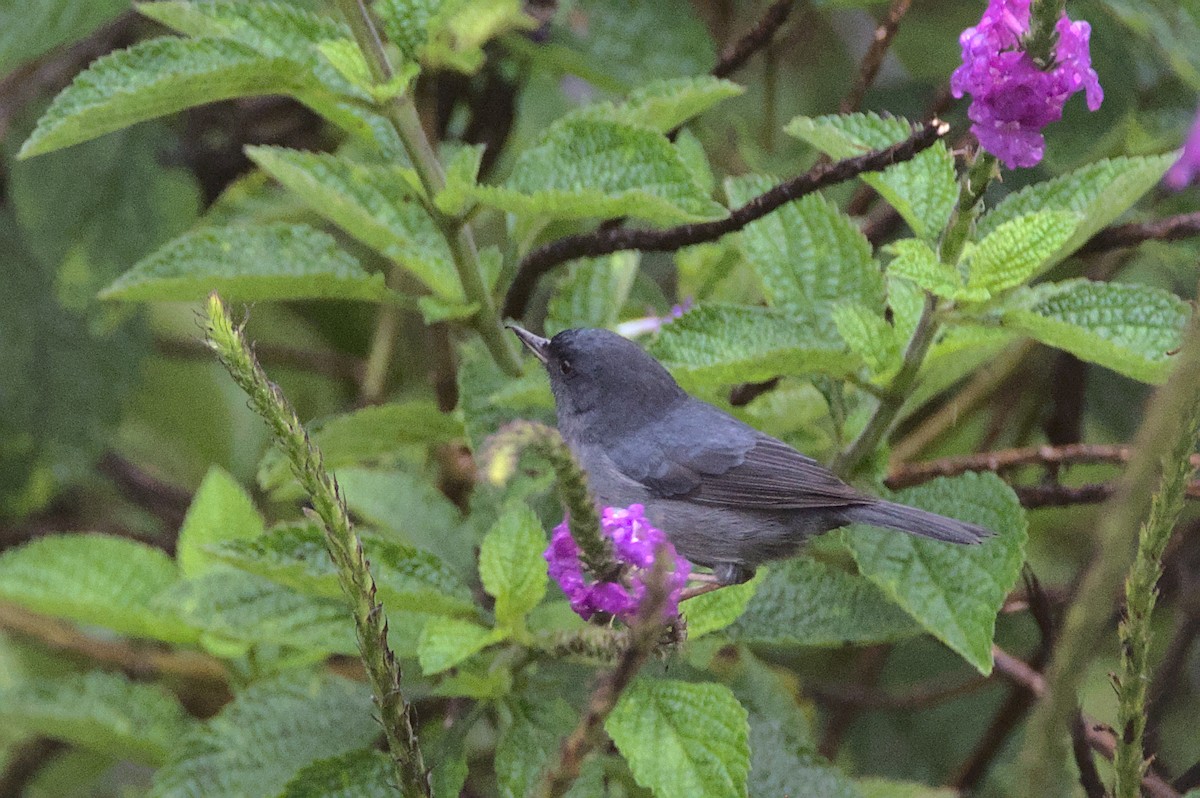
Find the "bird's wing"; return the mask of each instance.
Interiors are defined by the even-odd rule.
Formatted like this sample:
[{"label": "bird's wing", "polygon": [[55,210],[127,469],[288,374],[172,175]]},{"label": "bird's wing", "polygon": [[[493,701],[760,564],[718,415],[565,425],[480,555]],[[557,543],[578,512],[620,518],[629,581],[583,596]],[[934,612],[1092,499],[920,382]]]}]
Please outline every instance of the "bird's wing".
[{"label": "bird's wing", "polygon": [[625,474],[665,498],[678,498],[709,505],[764,509],[836,508],[861,503],[864,497],[814,460],[705,403],[691,399],[687,412],[670,413],[645,427],[612,452],[612,460]]}]

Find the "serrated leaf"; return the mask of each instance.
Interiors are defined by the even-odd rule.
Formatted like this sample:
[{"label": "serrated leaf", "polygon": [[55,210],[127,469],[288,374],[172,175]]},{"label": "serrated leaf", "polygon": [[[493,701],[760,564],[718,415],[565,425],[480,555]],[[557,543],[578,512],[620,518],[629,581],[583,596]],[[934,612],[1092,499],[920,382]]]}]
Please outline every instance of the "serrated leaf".
[{"label": "serrated leaf", "polygon": [[1011,488],[993,473],[969,473],[953,479],[942,478],[896,494],[896,501],[976,523],[997,533],[981,544],[969,546],[948,544],[890,530],[858,525],[848,528],[843,537],[862,573],[932,634],[987,676],[992,670],[992,643],[996,614],[1019,575],[1027,539],[1025,514]]},{"label": "serrated leaf", "polygon": [[[766,297],[772,306],[785,311],[822,341],[838,341],[831,315],[832,304],[852,297],[871,307],[882,305],[883,282],[880,268],[873,258],[871,245],[851,219],[817,193],[786,205],[743,229],[741,239],[746,257],[761,279]],[[772,187],[774,180],[760,176],[746,176],[727,180],[726,191],[732,204],[738,207]]]},{"label": "serrated leaf", "polygon": [[615,326],[636,277],[640,258],[638,253],[629,250],[601,258],[579,260],[572,263],[564,276],[559,281],[557,290],[547,306],[547,318],[544,325],[546,334],[551,336],[564,329],[583,327],[611,328]]},{"label": "serrated leaf", "polygon": [[597,103],[585,106],[569,114],[569,118],[609,120],[629,125],[641,126],[665,133],[706,111],[723,100],[744,94],[745,88],[731,81],[706,75],[656,80],[633,89],[620,103]]},{"label": "serrated leaf", "polygon": [[152,765],[160,765],[192,723],[178,701],[161,686],[131,682],[122,675],[91,671],[57,676],[44,676],[0,688],[0,721],[24,734],[34,734],[66,741],[87,749]]},{"label": "serrated leaf", "polygon": [[800,697],[795,686],[745,648],[724,651],[714,667],[749,713],[751,767],[748,781],[749,793],[753,796],[812,796],[816,798],[860,798],[849,779],[817,753],[811,721],[799,701]]},{"label": "serrated leaf", "polygon": [[119,633],[182,643],[195,641],[197,633],[177,615],[162,612],[153,603],[159,593],[179,583],[179,573],[173,561],[161,551],[131,540],[96,534],[64,534],[42,537],[0,555],[0,597],[33,611],[64,618],[79,623],[106,627]]},{"label": "serrated leaf", "polygon": [[381,798],[395,794],[396,773],[388,755],[374,748],[365,748],[341,755],[318,760],[299,770],[279,794],[279,798]]},{"label": "serrated leaf", "polygon": [[516,0],[381,0],[377,8],[389,36],[407,57],[432,67],[446,67],[467,73],[475,72],[483,63],[482,45],[494,37],[511,30],[528,29],[537,24],[523,13],[521,3]]},{"label": "serrated leaf", "polygon": [[[362,465],[393,456],[412,446],[427,446],[446,442],[463,436],[462,421],[453,414],[441,412],[431,400],[414,400],[406,402],[377,405],[309,422],[306,427],[312,441],[321,452],[324,465],[331,470],[351,465]],[[262,458],[256,478],[259,486],[268,491],[276,490],[291,481],[290,464],[277,448],[273,448]]]},{"label": "serrated leaf", "polygon": [[[890,167],[882,172],[863,174],[862,179],[877,190],[886,201],[893,206],[919,238],[933,241],[940,235],[959,197],[953,157],[941,141],[910,160]],[[890,146],[908,138],[912,132],[911,123],[901,118],[879,116],[873,113],[794,118],[785,128],[786,132],[805,141],[832,158],[839,159],[853,157]]]},{"label": "serrated leaf", "polygon": [[236,480],[219,466],[212,466],[194,496],[179,533],[177,548],[177,558],[183,574],[188,577],[195,577],[211,569],[214,563],[212,556],[204,549],[209,545],[224,541],[251,540],[264,532],[264,523],[251,498]]},{"label": "serrated leaf", "polygon": [[970,250],[967,260],[967,288],[978,288],[993,294],[1021,285],[1045,270],[1053,257],[1072,235],[1080,220],[1076,214],[1068,211],[1042,211],[1018,217],[998,226]]},{"label": "serrated leaf", "polygon": [[435,616],[426,623],[418,642],[417,653],[422,672],[428,675],[439,673],[456,665],[490,645],[505,640],[505,631],[489,629],[461,619]]},{"label": "serrated leaf", "polygon": [[485,147],[481,145],[464,145],[457,148],[449,157],[446,164],[445,185],[434,199],[436,205],[444,213],[452,215],[461,213],[468,205],[467,197],[469,190],[477,184]]},{"label": "serrated leaf", "polygon": [[986,235],[1005,223],[1025,214],[1046,210],[1071,211],[1080,217],[1079,225],[1058,251],[1044,265],[1048,268],[1068,256],[1101,229],[1115,220],[1158,182],[1174,159],[1173,155],[1109,159],[1090,164],[1070,173],[1026,188],[1006,198],[979,221],[979,235]]},{"label": "serrated leaf", "polygon": [[702,143],[690,129],[683,128],[675,139],[675,148],[697,184],[705,194],[711,195],[716,187],[716,180],[707,154]]},{"label": "serrated leaf", "polygon": [[903,343],[900,339],[895,328],[877,312],[858,302],[851,301],[834,305],[832,318],[840,335],[854,353],[861,357],[876,377],[892,375],[900,366]]},{"label": "serrated leaf", "polygon": [[[461,363],[458,373],[458,385],[461,407],[469,446],[473,452],[479,453],[488,437],[505,423],[520,418],[554,425],[554,414],[552,405],[541,408],[503,401],[502,393],[513,388],[513,379],[500,370],[481,344],[468,344],[460,348]],[[529,358],[525,367],[527,374],[546,371],[533,358]],[[546,385],[541,376],[533,377],[532,384]]]},{"label": "serrated leaf", "polygon": [[1143,382],[1158,383],[1164,381],[1170,368],[1171,354],[1179,348],[1183,329],[1191,315],[1191,307],[1175,295],[1157,288],[1127,284],[1103,283],[1080,279],[1035,286],[1014,294],[1002,311],[1002,324],[1026,333],[1044,343],[1070,352],[1083,360],[1096,363]]},{"label": "serrated leaf", "polygon": [[198,578],[184,582],[158,600],[159,606],[180,615],[213,638],[248,647],[264,643],[291,647],[307,653],[357,655],[358,651],[351,614],[345,601],[305,595],[266,579],[232,570],[213,570]]},{"label": "serrated leaf", "polygon": [[194,796],[277,795],[300,769],[315,761],[367,747],[380,732],[367,686],[328,675],[291,672],[248,687],[218,714],[176,745],[166,765],[156,773],[151,795],[160,798]]},{"label": "serrated leaf", "polygon": [[97,59],[54,99],[17,156],[25,158],[76,144],[145,120],[170,114],[191,106],[248,95],[275,94],[298,95],[308,88],[306,76],[289,59],[264,56],[247,46],[233,41],[163,37],[143,42]]},{"label": "serrated leaf", "polygon": [[756,576],[749,581],[738,585],[733,585],[688,599],[685,603],[680,605],[680,610],[686,622],[688,640],[694,640],[705,635],[724,629],[737,620],[746,609],[767,572],[767,568],[760,568]]},{"label": "serrated leaf", "polygon": [[981,287],[967,287],[957,267],[942,262],[936,253],[926,242],[913,238],[899,240],[888,245],[886,250],[894,255],[887,267],[889,277],[903,278],[940,297],[970,301],[984,301],[990,297],[990,292]]},{"label": "serrated leaf", "polygon": [[398,469],[372,470],[357,468],[342,468],[336,474],[350,510],[380,531],[389,531],[404,542],[434,554],[464,578],[474,572],[474,562],[472,548],[464,531],[462,514],[425,476]]},{"label": "serrated leaf", "polygon": [[832,344],[814,340],[810,330],[793,322],[788,314],[758,307],[711,304],[693,309],[664,328],[649,350],[679,378],[696,384],[715,385],[766,380],[776,376],[824,373],[837,375],[846,373],[857,365],[856,358],[844,349],[840,341]]},{"label": "serrated leaf", "polygon": [[496,599],[495,612],[497,625],[506,629],[521,628],[524,616],[543,599],[547,586],[547,570],[542,554],[548,544],[539,518],[527,504],[513,504],[508,506],[483,539],[479,559],[479,572],[484,589]]},{"label": "serrated leaf", "polygon": [[175,301],[199,301],[216,289],[226,301],[318,299],[353,299],[388,302],[392,297],[381,274],[369,274],[326,233],[304,225],[270,224],[221,228],[203,228],[184,234],[141,261],[100,293],[103,299]]},{"label": "serrated leaf", "polygon": [[824,647],[894,641],[917,635],[920,630],[916,623],[887,598],[874,584],[864,578],[812,559],[801,557],[773,566],[744,613],[729,629],[728,634],[733,640],[779,646],[805,646]]},{"label": "serrated leaf", "polygon": [[502,725],[495,753],[495,772],[502,798],[524,798],[532,794],[551,757],[558,752],[560,744],[576,723],[576,713],[562,697],[551,692],[540,692],[511,698],[500,704]]},{"label": "serrated leaf", "polygon": [[260,146],[247,148],[247,155],[265,171],[299,197],[315,212],[343,229],[352,236],[409,271],[439,296],[451,300],[462,300],[463,294],[447,244],[428,214],[416,201],[410,184],[415,178],[411,168],[394,164],[369,164],[355,161],[343,155],[305,152],[284,148]]},{"label": "serrated leaf", "polygon": [[466,192],[480,202],[519,215],[543,218],[576,219],[630,216],[666,224],[711,220],[727,216],[727,210],[704,195],[672,144],[662,134],[643,128],[602,120],[565,119],[551,126],[536,144],[519,154],[513,166],[512,175],[503,186],[477,186]]},{"label": "serrated leaf", "polygon": [[256,0],[250,3],[239,0],[209,0],[199,3],[176,0],[160,0],[156,2],[140,2],[136,4],[138,12],[186,36],[228,39],[247,46],[264,55],[291,58],[303,58],[311,63],[316,61],[314,48],[318,43],[328,40],[351,39],[350,28],[335,17],[314,14],[294,4]]},{"label": "serrated leaf", "polygon": [[746,796],[749,756],[747,712],[724,685],[641,678],[634,681],[621,697],[605,724],[605,728],[630,767],[636,781],[662,798],[688,798]]},{"label": "serrated leaf", "polygon": [[[339,599],[343,596],[337,573],[327,553],[323,532],[316,524],[299,523],[276,527],[266,534],[250,540],[230,540],[209,548],[209,554],[216,559],[308,595]],[[432,613],[475,617],[477,612],[469,590],[448,568],[432,555],[374,535],[359,532],[377,587],[379,597],[389,611]]]}]

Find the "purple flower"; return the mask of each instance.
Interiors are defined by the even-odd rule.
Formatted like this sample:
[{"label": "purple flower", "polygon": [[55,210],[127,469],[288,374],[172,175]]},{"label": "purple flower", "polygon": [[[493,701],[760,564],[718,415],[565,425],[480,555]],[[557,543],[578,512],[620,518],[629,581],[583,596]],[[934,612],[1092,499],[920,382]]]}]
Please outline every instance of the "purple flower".
[{"label": "purple flower", "polygon": [[617,333],[627,337],[631,337],[659,331],[666,325],[680,318],[686,313],[692,309],[693,304],[692,297],[687,297],[683,303],[673,305],[667,313],[662,316],[652,315],[624,322],[617,326]]},{"label": "purple flower", "polygon": [[1175,190],[1181,190],[1200,179],[1200,110],[1198,110],[1196,118],[1184,143],[1181,156],[1166,173],[1163,181],[1168,188]]},{"label": "purple flower", "polygon": [[601,519],[601,533],[612,540],[616,559],[627,566],[620,581],[589,583],[584,574],[578,547],[571,535],[565,520],[553,530],[550,545],[544,553],[550,575],[560,586],[568,598],[572,609],[586,620],[598,613],[606,613],[628,621],[635,615],[646,592],[645,579],[649,577],[658,549],[666,547],[676,566],[668,576],[669,595],[665,615],[670,618],[677,614],[680,597],[690,574],[690,564],[676,552],[662,531],[654,527],[644,518],[644,505],[634,504],[626,508],[604,507]]},{"label": "purple flower", "polygon": [[998,157],[1009,168],[1034,166],[1041,161],[1044,151],[1043,126],[1061,119],[1064,104],[1072,94],[1085,89],[1088,109],[1098,110],[1103,99],[1103,91],[1090,60],[1089,41],[1091,29],[1086,21],[1073,22],[1063,15],[1056,24],[1058,38],[1052,68],[1043,71],[1022,48],[1022,37],[1029,32],[1031,0],[990,0],[978,26],[966,29],[960,36],[963,64],[952,73],[951,89],[955,98],[969,92],[973,97],[968,114],[973,123],[971,129],[984,149]]}]

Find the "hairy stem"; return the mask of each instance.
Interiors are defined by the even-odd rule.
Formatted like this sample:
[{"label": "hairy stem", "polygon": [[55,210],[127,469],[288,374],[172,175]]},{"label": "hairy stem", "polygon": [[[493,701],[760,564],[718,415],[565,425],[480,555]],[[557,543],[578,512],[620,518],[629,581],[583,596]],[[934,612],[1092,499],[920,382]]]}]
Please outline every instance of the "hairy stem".
[{"label": "hairy stem", "polygon": [[1096,641],[1102,638],[1123,578],[1133,562],[1136,531],[1150,511],[1151,498],[1159,484],[1162,467],[1160,454],[1164,441],[1178,442],[1190,427],[1200,389],[1200,318],[1194,315],[1177,357],[1177,363],[1167,383],[1157,392],[1136,437],[1132,459],[1105,511],[1100,515],[1095,556],[1077,591],[1078,598],[1066,613],[1059,642],[1046,674],[1046,695],[1034,711],[1027,730],[1022,760],[1025,775],[1022,782],[1032,795],[1062,795],[1069,784],[1067,764],[1070,752],[1065,734],[1077,703],[1077,690],[1090,659],[1097,653]]},{"label": "hairy stem", "polygon": [[214,292],[208,302],[207,341],[235,380],[248,395],[253,408],[268,424],[278,445],[283,449],[324,528],[326,546],[352,610],[361,658],[371,685],[399,785],[406,798],[428,798],[430,786],[417,736],[411,706],[405,701],[400,688],[401,670],[388,645],[388,623],[383,607],[376,598],[376,584],[370,572],[361,543],[353,529],[339,485],[324,467],[320,452],[311,441],[297,415],[279,388],[271,382],[253,355],[240,327],[233,323],[223,302]]},{"label": "hairy stem", "polygon": [[1115,682],[1118,696],[1118,728],[1123,731],[1119,737],[1115,760],[1115,798],[1139,798],[1141,781],[1146,768],[1143,740],[1146,724],[1146,706],[1147,688],[1152,677],[1149,656],[1152,633],[1150,622],[1157,598],[1157,584],[1162,574],[1162,556],[1183,507],[1187,485],[1195,469],[1190,457],[1194,451],[1200,426],[1200,399],[1193,399],[1190,417],[1184,420],[1183,429],[1168,453],[1164,454],[1162,481],[1151,502],[1150,515],[1140,529],[1136,557],[1126,579],[1126,611],[1120,629],[1122,651],[1120,672]]},{"label": "hairy stem", "polygon": [[[472,319],[472,326],[481,337],[493,358],[504,371],[513,376],[520,375],[520,366],[513,345],[505,333],[494,301],[483,280],[482,270],[472,231],[464,221],[445,215],[432,204],[432,200],[445,184],[445,175],[408,94],[402,94],[386,102],[382,110],[399,136],[423,186],[427,199],[426,208],[448,245],[467,301],[478,305],[478,310]],[[364,0],[338,0],[339,7],[350,26],[375,81],[386,85],[395,75],[377,27]]]}]

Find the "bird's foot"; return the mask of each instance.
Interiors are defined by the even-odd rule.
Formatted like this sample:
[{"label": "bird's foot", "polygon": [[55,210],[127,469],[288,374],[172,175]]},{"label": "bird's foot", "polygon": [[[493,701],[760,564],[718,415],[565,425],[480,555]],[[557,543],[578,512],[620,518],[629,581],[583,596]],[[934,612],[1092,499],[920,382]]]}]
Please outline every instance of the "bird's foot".
[{"label": "bird's foot", "polygon": [[757,569],[738,563],[719,563],[713,567],[713,574],[718,584],[725,586],[745,583],[754,577]]}]

